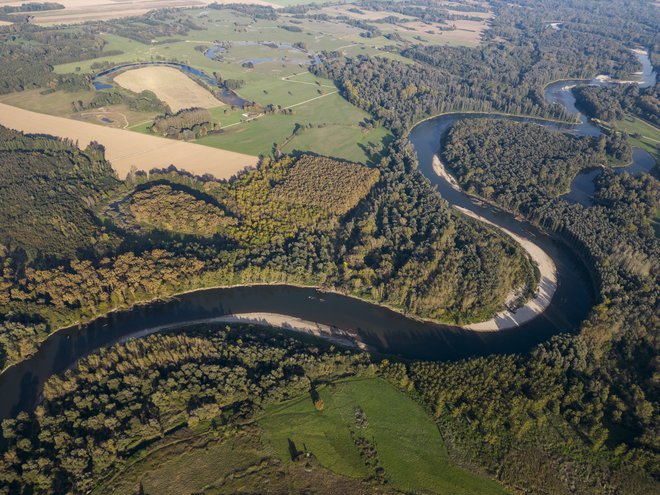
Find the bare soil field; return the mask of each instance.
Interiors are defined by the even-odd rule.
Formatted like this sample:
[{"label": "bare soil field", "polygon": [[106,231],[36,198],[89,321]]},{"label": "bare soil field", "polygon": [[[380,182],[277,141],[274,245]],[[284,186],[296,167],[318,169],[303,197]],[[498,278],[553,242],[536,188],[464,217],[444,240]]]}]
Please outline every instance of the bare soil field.
[{"label": "bare soil field", "polygon": [[[320,12],[332,16],[345,16],[354,19],[369,21],[377,20],[392,16],[404,19],[415,19],[413,17],[398,13],[389,11],[380,11],[360,9],[355,4],[348,4],[344,5],[340,5],[322,8]],[[350,11],[351,8],[361,10],[361,13]]]},{"label": "bare soil field", "polygon": [[134,166],[138,170],[147,171],[172,165],[198,175],[211,174],[219,179],[228,178],[247,167],[255,166],[259,158],[254,156],[143,134],[37,113],[0,103],[0,124],[10,128],[29,133],[49,134],[75,140],[83,149],[90,141],[96,141],[105,146],[107,158],[120,178],[124,178]]},{"label": "bare soil field", "polygon": [[437,28],[435,24],[428,24],[421,21],[408,22],[397,26],[397,30],[402,34],[407,32],[409,33],[413,32],[424,38],[432,37],[434,42],[444,42],[455,44],[462,44],[470,46],[477,45],[481,40],[481,35],[488,27],[486,20],[482,21],[476,21],[459,20],[447,22],[451,25],[455,26],[455,30],[441,30]]},{"label": "bare soil field", "polygon": [[154,66],[129,70],[118,75],[113,79],[117,84],[135,93],[139,93],[145,90],[149,90],[156,94],[158,98],[168,104],[173,113],[182,109],[195,107],[204,108],[213,108],[225,105],[207,90],[178,70],[170,67]]},{"label": "bare soil field", "polygon": [[[65,9],[30,13],[33,23],[43,25],[72,24],[95,20],[103,20],[141,15],[151,10],[164,8],[198,6],[205,5],[210,2],[199,0],[119,0],[115,1],[109,0],[57,0],[57,3],[64,5]],[[215,0],[221,3],[249,3],[267,5],[273,5],[261,0]],[[0,5],[19,5],[26,0],[0,0]]]}]

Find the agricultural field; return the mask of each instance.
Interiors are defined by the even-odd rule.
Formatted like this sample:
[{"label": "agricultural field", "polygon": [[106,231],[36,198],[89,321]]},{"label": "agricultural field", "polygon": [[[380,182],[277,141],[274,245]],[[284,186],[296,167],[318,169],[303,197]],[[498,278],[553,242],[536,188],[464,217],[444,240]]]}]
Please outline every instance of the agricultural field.
[{"label": "agricultural field", "polygon": [[[202,28],[190,30],[188,34],[154,38],[148,43],[111,33],[99,34],[107,42],[99,57],[54,66],[56,74],[96,74],[104,67],[139,62],[168,61],[186,64],[209,76],[234,81],[237,95],[250,103],[249,109],[222,103],[197,81],[173,67],[144,67],[123,72],[107,78],[112,91],[134,99],[141,90],[150,90],[173,111],[191,107],[210,108],[214,126],[220,129],[196,140],[198,144],[253,156],[295,152],[311,152],[366,164],[375,159],[392,137],[384,127],[370,125],[370,115],[345,101],[332,81],[315,77],[307,70],[316,53],[323,51],[337,51],[347,56],[367,55],[387,57],[410,63],[412,62],[386,47],[408,43],[477,45],[491,13],[476,12],[474,16],[483,20],[455,20],[456,30],[443,30],[441,24],[424,22],[412,16],[395,12],[360,10],[353,4],[339,4],[310,11],[329,15],[332,20],[326,21],[279,12],[278,19],[256,19],[234,10],[194,8],[176,13],[179,23],[192,23]],[[161,112],[116,101],[101,105],[89,103],[108,89],[45,92],[36,90],[0,96],[0,102],[37,112],[140,133],[148,133],[155,117]],[[373,23],[381,33],[376,36],[366,38],[364,29],[346,20]],[[386,18],[398,18],[399,22],[377,22]]]},{"label": "agricultural field", "polygon": [[[317,391],[324,405],[321,411],[316,408],[310,395],[267,407],[254,423],[244,426],[234,433],[217,434],[206,421],[170,436],[163,442],[128,460],[125,469],[97,487],[93,495],[131,495],[141,482],[145,493],[252,493],[257,489],[262,493],[299,493],[311,487],[315,493],[394,493],[407,492],[498,495],[507,493],[494,482],[469,473],[451,464],[438,430],[431,419],[420,406],[380,378],[354,378],[325,385]],[[365,447],[370,443],[375,444],[375,454],[370,458]],[[368,484],[361,480],[373,480]]]},{"label": "agricultural field", "polygon": [[213,108],[223,106],[222,102],[216,99],[210,92],[178,70],[170,67],[152,66],[125,71],[114,78],[116,84],[135,93],[140,93],[145,90],[152,91],[158,98],[169,106],[172,112],[177,112],[182,109],[189,108]]},{"label": "agricultural field", "polygon": [[[455,29],[447,30],[447,25],[442,25],[438,23],[422,21],[412,16],[384,10],[366,10],[358,8],[355,4],[348,3],[325,7],[319,11],[332,17],[343,16],[362,21],[376,21],[391,17],[396,17],[401,21],[394,23],[381,23],[377,25],[384,34],[391,34],[395,33],[407,42],[436,45],[448,45],[475,46],[479,44],[482,32],[488,28],[488,21],[493,15],[489,12],[469,12],[469,17],[477,17],[482,20],[455,20],[447,23]],[[447,3],[446,7],[450,14],[461,15],[466,15],[466,12],[451,11],[451,3]],[[385,38],[381,37],[371,38],[370,42],[378,43]]]},{"label": "agricultural field", "polygon": [[[187,64],[209,75],[217,74],[225,80],[244,81],[237,91],[239,96],[263,108],[269,107],[282,110],[267,112],[260,110],[245,110],[227,105],[210,108],[215,122],[221,126],[223,131],[200,139],[197,143],[250,155],[270,154],[276,148],[283,152],[308,151],[343,159],[365,163],[389,141],[390,133],[382,127],[362,125],[369,115],[343,99],[332,81],[317,78],[307,71],[312,54],[325,50],[345,51],[347,55],[374,54],[404,59],[398,55],[382,51],[380,46],[391,42],[384,38],[374,41],[361,37],[359,28],[345,24],[306,19],[300,24],[302,32],[294,32],[280,27],[289,24],[285,15],[276,21],[252,19],[232,10],[206,10],[194,9],[180,14],[182,20],[189,19],[203,26],[204,30],[191,31],[187,37],[175,36],[146,44],[114,34],[101,34],[106,43],[104,51],[113,55],[54,66],[57,74],[96,74],[101,65],[170,60]],[[87,104],[98,92],[90,91],[42,93],[38,91],[0,96],[0,101],[26,109],[147,134],[156,112],[136,112],[125,105],[109,105],[91,110],[75,111],[72,107],[72,100]],[[133,70],[114,77],[114,91],[131,93],[127,90],[151,89],[158,94],[158,87],[144,83],[122,87]],[[150,67],[150,71],[172,74],[189,84],[192,80],[172,68]],[[219,42],[225,43],[220,58],[204,52]],[[183,100],[179,106],[161,93],[161,97],[174,111],[185,106]]]},{"label": "agricultural field", "polygon": [[173,164],[192,173],[202,175],[208,173],[218,178],[229,178],[245,168],[256,165],[257,157],[154,136],[149,136],[109,127],[103,127],[66,118],[40,114],[0,103],[0,124],[10,128],[19,129],[25,132],[55,135],[71,139],[84,147],[93,140],[105,145],[106,157],[111,163],[118,176],[123,179],[133,169],[148,171],[154,168],[163,168]]}]

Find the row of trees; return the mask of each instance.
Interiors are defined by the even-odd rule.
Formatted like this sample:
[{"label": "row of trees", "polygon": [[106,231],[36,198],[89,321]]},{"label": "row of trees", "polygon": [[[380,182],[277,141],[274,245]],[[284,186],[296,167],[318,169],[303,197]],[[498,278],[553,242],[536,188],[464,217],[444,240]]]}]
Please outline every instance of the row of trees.
[{"label": "row of trees", "polygon": [[99,108],[114,105],[125,104],[129,109],[139,112],[170,112],[169,106],[158,98],[155,93],[149,90],[145,90],[136,95],[134,95],[126,91],[111,89],[111,90],[95,92],[89,101],[76,100],[71,102],[72,108],[74,112],[79,112],[85,110]]}]

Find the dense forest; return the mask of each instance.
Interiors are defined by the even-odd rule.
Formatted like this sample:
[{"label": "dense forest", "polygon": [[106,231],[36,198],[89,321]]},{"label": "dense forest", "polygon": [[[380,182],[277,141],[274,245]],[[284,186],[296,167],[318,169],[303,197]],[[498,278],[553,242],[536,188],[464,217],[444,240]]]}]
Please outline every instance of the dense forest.
[{"label": "dense forest", "polygon": [[[82,151],[61,140],[5,131],[4,147],[21,152],[5,155],[3,171],[14,179],[7,184],[0,225],[4,225],[1,282],[0,304],[7,314],[21,314],[47,323],[51,329],[139,301],[205,286],[279,281],[326,286],[388,304],[419,315],[451,322],[473,321],[487,318],[499,310],[513,288],[536,286],[534,269],[523,250],[507,237],[470,220],[454,217],[417,170],[413,150],[399,142],[376,168],[312,156],[264,159],[258,167],[227,181],[191,177],[174,169],[134,175],[126,182],[117,182],[99,146]],[[3,324],[4,365],[31,354],[44,332],[23,332],[20,326]],[[27,210],[33,211],[36,203],[43,211],[44,228],[34,229]],[[47,167],[48,182],[41,181],[44,171],[35,176],[33,167]],[[51,200],[53,184],[61,190],[56,203]],[[72,190],[69,181],[75,179],[82,184]],[[25,203],[24,197],[35,197],[35,204]]]},{"label": "dense forest", "polygon": [[49,137],[28,137],[16,132],[0,127],[0,234],[0,242],[9,252],[25,252],[31,257],[71,257],[109,242],[109,236],[90,211],[90,207],[109,191],[117,186],[118,182],[109,163],[104,160],[102,147],[92,146],[83,152],[70,143]]},{"label": "dense forest", "polygon": [[44,391],[44,401],[34,414],[20,413],[17,418],[3,422],[4,455],[0,460],[0,494],[24,493],[26,488],[38,493],[87,493],[103,477],[124,465],[136,450],[182,427],[194,428],[201,423],[206,424],[212,434],[231,438],[250,424],[263,405],[306,394],[313,396],[314,385],[337,378],[374,372],[368,355],[339,350],[328,344],[316,343],[310,344],[263,329],[239,326],[222,328],[202,326],[181,333],[152,336],[112,347],[86,358],[64,376],[51,378]]},{"label": "dense forest", "polygon": [[169,113],[157,116],[152,125],[148,128],[151,132],[177,139],[193,140],[207,135],[218,128],[219,124],[213,122],[210,112],[206,109],[198,108],[186,108],[172,114]]},{"label": "dense forest", "polygon": [[573,178],[580,172],[588,168],[604,165],[611,161],[628,163],[631,159],[631,147],[619,135],[580,138],[570,135],[551,131],[536,124],[527,124],[491,119],[470,119],[459,122],[448,133],[443,150],[443,158],[457,178],[463,189],[496,202],[511,210],[520,211],[522,205],[539,204],[568,192]]},{"label": "dense forest", "polygon": [[[485,412],[483,405],[486,395],[493,408],[509,403],[500,390],[503,376],[516,376],[509,385],[512,401],[524,388],[526,398],[544,397],[544,408],[560,413],[585,439],[570,445],[573,457],[583,463],[576,472],[590,470],[594,477],[581,491],[602,493],[608,483],[620,484],[614,493],[644,493],[650,489],[646,484],[652,477],[657,479],[658,458],[653,411],[657,405],[657,393],[650,377],[657,372],[653,357],[657,350],[657,297],[660,289],[657,261],[660,257],[660,245],[652,225],[660,200],[660,188],[657,180],[650,174],[635,177],[606,170],[597,178],[593,207],[569,203],[557,198],[557,179],[561,184],[578,169],[574,160],[565,161],[560,153],[555,162],[547,160],[558,152],[551,144],[564,142],[561,153],[570,152],[567,137],[552,136],[540,126],[508,125],[522,128],[506,134],[507,148],[493,136],[508,126],[476,120],[463,122],[448,138],[448,163],[460,181],[504,207],[523,214],[567,243],[588,263],[598,283],[600,302],[584,324],[579,337],[555,340],[541,347],[527,358],[492,358],[454,365],[412,367],[413,381],[420,380],[428,401],[436,400],[450,412],[459,409],[458,416],[472,418],[471,422],[463,424],[459,442],[465,454],[477,456],[510,478],[509,482],[524,489],[541,486],[549,488],[555,484],[547,471],[533,470],[531,463],[537,462],[566,467],[566,455],[552,447],[552,436],[538,417],[527,423],[505,417],[507,410]],[[519,152],[541,154],[539,163],[556,163],[560,177],[553,179],[548,171],[538,170],[532,182],[528,160],[512,160]],[[609,466],[620,466],[622,471],[607,472],[588,459],[587,450],[602,453]],[[516,435],[528,436],[533,430],[542,440],[539,445],[514,446],[510,443]],[[481,389],[480,396],[468,401],[470,380],[478,376],[479,383],[494,383],[494,388]],[[471,436],[476,433],[490,439],[490,446],[479,446]],[[510,462],[520,462],[526,455],[530,460],[530,467],[514,469]],[[466,146],[463,140],[481,145],[477,147]],[[512,429],[502,428],[501,424],[515,425]],[[526,407],[522,401],[515,414]],[[553,383],[540,384],[551,376]],[[487,379],[497,373],[497,382]],[[553,398],[551,389],[556,389],[559,395]]]},{"label": "dense forest", "polygon": [[212,202],[197,199],[194,195],[194,190],[190,191],[168,184],[163,184],[143,189],[136,190],[127,201],[129,211],[136,223],[167,231],[191,235],[212,236],[222,231],[224,227],[237,222],[235,218],[228,216],[222,208]]}]

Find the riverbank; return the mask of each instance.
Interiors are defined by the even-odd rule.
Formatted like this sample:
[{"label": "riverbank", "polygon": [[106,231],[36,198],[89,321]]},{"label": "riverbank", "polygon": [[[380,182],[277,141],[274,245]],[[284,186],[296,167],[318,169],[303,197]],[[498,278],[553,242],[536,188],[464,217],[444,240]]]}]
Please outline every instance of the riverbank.
[{"label": "riverbank", "polygon": [[[404,134],[404,137],[408,137],[414,128],[420,124],[429,121],[442,117],[456,115],[483,115],[485,119],[493,116],[500,117],[525,119],[555,123],[556,124],[570,126],[576,125],[580,122],[574,121],[572,122],[549,117],[539,117],[521,114],[517,114],[494,111],[449,111],[423,118],[417,121],[408,128]],[[553,83],[553,81],[544,86],[543,88],[544,92],[547,86]],[[563,81],[570,81],[570,79],[560,79]]]},{"label": "riverbank", "polygon": [[[557,269],[553,259],[535,243],[516,234],[507,229],[497,225],[483,217],[461,207],[454,206],[455,209],[465,215],[495,227],[514,239],[529,255],[539,268],[540,278],[535,297],[519,308],[514,310],[505,310],[497,314],[487,321],[461,326],[465,329],[475,331],[497,331],[515,327],[532,320],[542,313],[548,308],[557,289]],[[455,178],[448,173],[438,156],[434,154],[433,161],[433,170],[456,190],[462,191]],[[515,298],[517,291],[513,291],[506,300],[511,300]]]},{"label": "riverbank", "polygon": [[319,323],[292,316],[275,313],[263,312],[252,312],[248,313],[231,314],[217,317],[198,319],[164,325],[157,326],[126,335],[112,344],[123,343],[133,339],[145,337],[157,333],[189,327],[194,325],[223,323],[232,324],[250,324],[281,329],[313,336],[346,347],[367,350],[367,346],[355,335],[334,326]]}]

